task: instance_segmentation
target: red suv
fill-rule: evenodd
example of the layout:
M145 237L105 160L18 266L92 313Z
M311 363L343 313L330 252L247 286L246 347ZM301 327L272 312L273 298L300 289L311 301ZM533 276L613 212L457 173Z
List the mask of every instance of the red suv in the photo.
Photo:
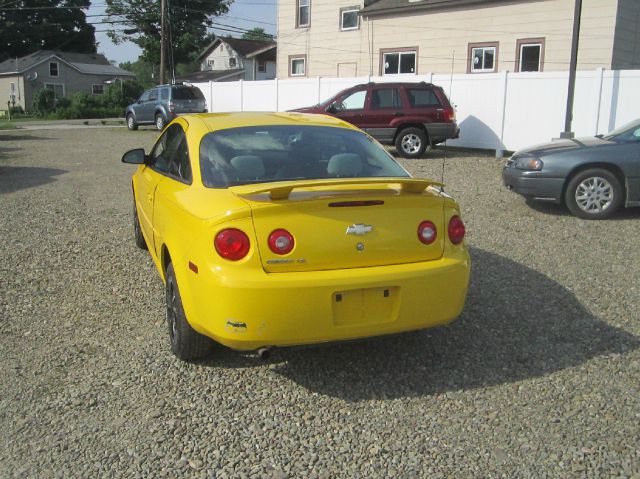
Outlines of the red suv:
M381 142L395 145L398 153L407 158L418 157L433 145L459 136L459 129L456 122L455 112L442 88L429 83L371 83L359 85L342 91L328 100L315 106L291 110L298 112L329 114L342 119L362 129Z

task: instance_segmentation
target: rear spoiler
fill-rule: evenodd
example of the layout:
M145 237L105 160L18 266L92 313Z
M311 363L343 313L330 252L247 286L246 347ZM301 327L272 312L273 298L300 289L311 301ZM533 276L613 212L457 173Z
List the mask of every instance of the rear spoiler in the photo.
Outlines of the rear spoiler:
M271 200L282 200L288 198L292 190L308 188L334 186L362 186L379 184L390 185L399 185L401 192L420 194L430 186L443 187L443 183L425 179L405 178L396 178L385 177L381 178L359 178L317 179L267 183L252 184L230 187L229 190L233 193L240 196L246 196L264 193L269 193Z

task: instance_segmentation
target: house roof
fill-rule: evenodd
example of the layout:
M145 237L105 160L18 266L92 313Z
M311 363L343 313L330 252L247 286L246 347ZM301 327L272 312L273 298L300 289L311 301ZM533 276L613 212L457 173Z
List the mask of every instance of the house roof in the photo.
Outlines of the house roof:
M386 14L395 14L412 12L416 11L439 10L472 6L482 6L488 4L502 2L507 0L365 0L365 6L360 12L363 17Z
M198 58L199 62L208 55L211 51L217 47L219 43L224 42L240 55L244 57L252 56L264 50L277 46L276 42L268 41L251 40L234 38L232 37L217 37L212 43L208 45Z
M0 63L0 74L20 74L41 63L51 58L55 58L64 62L82 73L90 74L128 76L135 76L135 75L118 67L111 65L107 58L100 54L86 54L54 51L50 50L41 50L17 59L9 59Z
M201 71L178 76L176 77L176 81L199 82L220 81L228 79L232 79L240 75L244 74L245 70L243 69L231 69L233 70Z

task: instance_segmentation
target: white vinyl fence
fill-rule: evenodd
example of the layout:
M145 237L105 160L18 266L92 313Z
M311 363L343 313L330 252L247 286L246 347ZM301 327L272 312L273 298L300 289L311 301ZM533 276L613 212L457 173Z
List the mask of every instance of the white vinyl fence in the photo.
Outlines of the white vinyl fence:
M443 87L456 109L458 123L461 129L460 138L447 143L454 146L502 150L515 150L558 137L564 126L568 80L568 72L516 73L503 72L493 74L425 75L389 77L327 78L290 79L262 81L212 82L194 84L204 92L210 112L261 111L281 111L315 104L350 86L371 81L383 82L394 81L427 81ZM613 71L598 69L593 71L581 71L577 73L572 130L580 137L605 133L640 116L640 70Z

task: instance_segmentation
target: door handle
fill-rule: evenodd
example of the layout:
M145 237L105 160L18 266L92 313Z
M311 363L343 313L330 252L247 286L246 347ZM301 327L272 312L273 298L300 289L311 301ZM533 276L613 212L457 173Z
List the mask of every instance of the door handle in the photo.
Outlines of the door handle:
M404 113L402 112L394 112L393 116L399 117L400 116L404 116Z
M151 194L147 194L147 199L150 204L153 200L153 196Z

